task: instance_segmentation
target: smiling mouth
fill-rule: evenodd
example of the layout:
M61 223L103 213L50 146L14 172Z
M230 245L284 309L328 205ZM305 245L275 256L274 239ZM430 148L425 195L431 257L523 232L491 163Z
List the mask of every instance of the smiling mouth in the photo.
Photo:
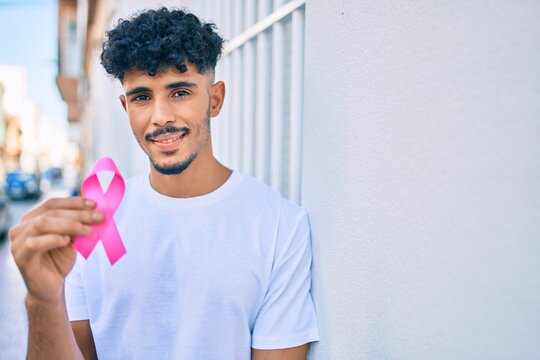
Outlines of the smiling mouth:
M166 155L172 155L177 152L184 139L189 133L189 131L181 132L168 132L148 139L160 152Z
M153 142L161 144L170 144L185 137L186 133L185 133L172 137L167 137L163 139L152 139Z

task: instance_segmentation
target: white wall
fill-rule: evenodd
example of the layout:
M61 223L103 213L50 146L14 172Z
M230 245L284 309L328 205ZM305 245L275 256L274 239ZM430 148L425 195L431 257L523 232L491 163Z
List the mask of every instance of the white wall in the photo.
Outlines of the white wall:
M495 1L415 1L402 5L393 1L337 1L309 0L306 7L306 44L303 191L303 203L311 213L314 253L314 292L323 340L312 350L311 359L540 359L540 38L540 3Z

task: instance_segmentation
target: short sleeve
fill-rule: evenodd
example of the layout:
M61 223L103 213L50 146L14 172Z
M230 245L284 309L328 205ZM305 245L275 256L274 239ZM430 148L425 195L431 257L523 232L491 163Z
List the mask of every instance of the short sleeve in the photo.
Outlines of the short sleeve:
M261 349L276 349L293 347L319 340L316 314L311 294L311 264L312 260L311 241L309 221L307 213L302 210L300 216L297 211L294 218L290 218L290 211L284 209L280 218L280 223L278 229L275 254L270 283L254 325L252 339L252 348Z
M89 319L83 282L82 279L79 262L81 261L81 256L77 253L77 260L73 268L66 278L65 283L65 297L68 316L70 321L85 320Z

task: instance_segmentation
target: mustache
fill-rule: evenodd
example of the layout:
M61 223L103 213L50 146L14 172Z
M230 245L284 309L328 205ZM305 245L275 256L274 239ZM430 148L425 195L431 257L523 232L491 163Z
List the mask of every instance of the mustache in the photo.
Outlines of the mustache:
M168 127L156 129L155 131L154 131L145 135L145 140L151 140L156 137L167 133L177 133L182 132L186 134L190 134L190 129L186 127L185 127L166 126Z

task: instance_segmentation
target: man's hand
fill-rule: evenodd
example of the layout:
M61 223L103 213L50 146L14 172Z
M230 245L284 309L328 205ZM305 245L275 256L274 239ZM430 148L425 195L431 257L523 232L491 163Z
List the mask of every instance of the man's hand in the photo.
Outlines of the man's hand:
M53 303L63 302L63 291L64 281L74 264L76 257L75 249L70 245L75 236L85 236L90 234L91 230L89 225L102 222L104 218L103 214L95 210L96 205L94 201L77 197L72 198L65 198L49 199L31 210L23 216L18 224L10 229L9 236L11 242L11 249L16 263L22 275L28 290L28 298L34 302Z

